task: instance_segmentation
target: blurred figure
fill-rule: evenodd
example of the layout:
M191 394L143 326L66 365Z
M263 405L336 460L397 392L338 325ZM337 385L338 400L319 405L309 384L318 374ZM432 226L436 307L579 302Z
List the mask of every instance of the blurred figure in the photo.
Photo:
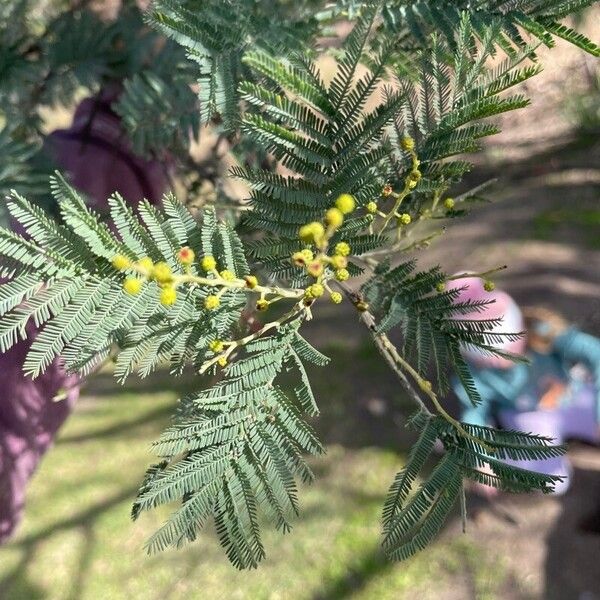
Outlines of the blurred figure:
M7 540L14 531L23 513L26 485L44 454L51 445L58 430L70 413L79 395L80 378L66 373L59 361L55 361L44 374L34 380L25 377L22 371L23 362L36 332L35 328L28 327L26 340L19 343L8 352L0 355L0 371L3 377L3 388L0 397L0 543ZM102 90L98 96L83 100L76 110L72 126L68 129L51 132L46 141L46 149L58 166L78 189L86 195L95 209L101 210L107 207L107 199L116 190L134 207L143 197L154 203L158 203L167 186L167 165L135 155L118 118L109 105L118 97L118 87ZM26 235L20 226L17 233Z
M502 318L502 322L493 329L494 333L515 333L525 330L523 338L496 345L497 349L525 355L530 360L530 364L516 363L501 357L489 356L474 347L464 348L463 354L468 362L482 402L474 408L461 385L454 385L454 390L462 405L461 421L478 425L489 425L496 423L505 429L514 429L550 437L558 444L567 439L578 439L591 443L600 443L600 340L569 326L560 316L549 310L538 308L521 311L513 299L507 293L497 290L488 293L479 277L465 277L451 281L450 289L460 290L456 302L488 300L494 302L479 312L474 311L460 318L477 320ZM563 476L563 481L557 484L555 493L564 493L568 488L572 469L566 456L540 461L510 461L517 466L540 472Z
M170 160L167 156L164 161L145 159L135 154L118 115L110 107L118 98L121 89L116 83L104 88L97 96L84 99L77 108L70 128L52 132L45 141L46 151L74 186L88 197L95 208L106 208L108 196L117 191L134 206L144 198L157 205L168 184L168 172L170 168Z

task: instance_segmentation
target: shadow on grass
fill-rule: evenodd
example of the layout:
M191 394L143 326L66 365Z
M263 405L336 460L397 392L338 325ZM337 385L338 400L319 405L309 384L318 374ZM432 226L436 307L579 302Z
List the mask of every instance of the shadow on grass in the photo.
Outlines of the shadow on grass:
M45 592L27 580L27 569L34 556L39 545L60 532L69 530L81 532L84 540L84 546L79 556L75 579L72 583L69 600L77 600L79 592L82 588L89 568L94 546L94 526L97 519L123 501L133 498L137 491L137 485L123 490L93 505L69 518L57 522L48 527L37 532L26 536L13 543L12 547L21 550L22 554L16 566L7 573L0 581L1 598L16 600L37 600L45 597Z

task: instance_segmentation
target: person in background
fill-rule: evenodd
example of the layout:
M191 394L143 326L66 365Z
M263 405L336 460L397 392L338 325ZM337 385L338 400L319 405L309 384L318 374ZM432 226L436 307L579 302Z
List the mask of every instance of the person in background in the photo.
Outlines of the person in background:
M553 438L559 444L568 439L577 439L595 444L600 443L600 340L571 326L555 312L542 308L520 309L514 300L502 290L485 291L482 279L478 277L465 277L450 281L449 289L459 290L456 302L488 300L492 302L479 312L475 311L460 318L479 320L502 318L501 322L493 329L495 333L515 333L524 331L523 338L496 345L499 349L526 356L530 363L516 363L502 357L486 355L474 347L463 348L463 355L468 363L481 399L479 406L473 406L462 387L456 382L453 388L462 405L461 421L478 425L498 425L503 428L520 430ZM569 486L572 469L566 456L538 461L509 461L517 466L535 471L563 476L563 481L556 485L555 494L565 493Z
M22 368L28 349L36 333L36 328L31 326L27 328L27 338L7 352L0 355L0 370L3 386L0 395L0 544L11 537L22 517L25 501L26 486L59 429L70 413L79 395L79 377L66 373L60 361L55 361L44 374L34 380L24 376ZM119 118L111 108L111 104L118 96L118 87L113 86L103 90L95 97L84 99L76 109L72 125L69 129L55 131L46 138L45 148L58 167L78 190L84 193L94 209L100 211L108 208L107 199L115 191L119 192L134 209L144 197L152 203L158 203L168 184L168 161L149 160L134 154ZM26 232L21 228L15 228L16 233L26 236Z

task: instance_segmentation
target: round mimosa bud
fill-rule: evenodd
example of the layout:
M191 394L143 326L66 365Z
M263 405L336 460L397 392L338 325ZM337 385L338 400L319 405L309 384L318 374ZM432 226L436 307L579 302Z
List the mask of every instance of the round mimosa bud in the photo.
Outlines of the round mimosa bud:
M220 300L218 296L214 295L208 295L204 301L204 305L207 310L214 310L219 307L220 303Z
M167 286L162 289L160 296L160 301L162 305L167 306L171 306L176 303L177 298L177 294L175 288L171 286Z
M134 277L129 277L125 279L123 285L123 289L129 294L133 295L137 295L141 291L142 285L142 280L138 278Z
M201 264L203 270L208 272L214 270L216 267L216 261L214 257L209 255L208 256L204 256L202 259Z
M195 254L193 250L186 246L179 250L177 257L178 261L182 264L186 265L190 265L194 262L195 258Z
M131 266L131 262L125 255L118 255L114 256L111 262L114 268L120 271L127 269Z
M349 194L342 194L336 199L335 206L340 212L345 215L353 212L356 206L356 202L353 196Z

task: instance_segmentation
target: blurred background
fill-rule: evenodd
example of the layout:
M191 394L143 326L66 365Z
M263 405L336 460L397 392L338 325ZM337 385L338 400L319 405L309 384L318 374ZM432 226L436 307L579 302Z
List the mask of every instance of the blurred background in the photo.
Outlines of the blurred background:
M13 600L138 599L303 599L307 600L429 598L600 600L600 449L573 443L569 451L575 471L572 487L564 497L500 496L492 500L469 497L470 516L465 536L457 513L434 545L405 564L387 563L380 550L380 511L390 481L401 466L412 437L403 427L411 406L402 402L402 390L383 364L351 312L323 310L307 331L307 338L332 358L332 366L310 373L323 415L314 423L329 452L312 463L317 477L315 485L301 489L301 515L291 535L265 534L267 558L257 571L240 573L231 568L210 529L192 546L148 558L142 550L144 541L166 516L166 510L144 515L135 525L129 519L131 503L146 467L153 459L149 446L167 422L177 397L194 383L189 379L173 380L160 371L146 380L117 385L108 368L86 382L79 402L28 487L25 518L14 539L0 548L0 598ZM539 52L545 72L525 85L532 106L504 118L502 134L493 138L475 159L477 166L466 183L470 188L491 178L499 178L490 195L495 202L479 206L470 216L452 222L444 238L419 256L421 267L440 263L446 271L484 270L506 263L510 267L497 282L521 304L549 306L589 333L600 335L600 76L597 61L559 40L555 50ZM70 124L73 106L43 115L48 131ZM579 27L594 40L600 39L600 11L588 12ZM111 2L97 2L99 9L110 11Z

